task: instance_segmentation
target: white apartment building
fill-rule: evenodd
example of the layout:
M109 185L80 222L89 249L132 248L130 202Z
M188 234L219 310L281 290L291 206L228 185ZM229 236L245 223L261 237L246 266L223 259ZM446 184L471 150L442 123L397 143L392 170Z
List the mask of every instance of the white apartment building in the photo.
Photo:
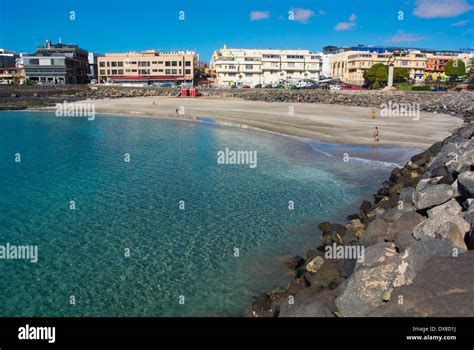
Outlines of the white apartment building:
M248 85L253 87L258 84L264 86L281 82L295 83L301 80L319 80L322 67L322 60L319 55L308 50L288 50L266 49L234 49L225 47L215 51L211 59L211 66L216 76L215 81L217 86L230 86L235 85L239 86Z

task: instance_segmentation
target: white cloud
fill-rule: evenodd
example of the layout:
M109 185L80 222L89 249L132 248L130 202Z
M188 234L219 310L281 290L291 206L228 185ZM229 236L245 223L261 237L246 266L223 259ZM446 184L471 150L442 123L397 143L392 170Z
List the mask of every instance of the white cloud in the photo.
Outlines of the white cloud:
M446 18L455 17L470 11L474 9L474 6L470 5L466 0L417 0L413 13L416 16L422 18Z
M406 33L401 31L392 37L388 39L388 41L394 43L413 42L421 41L426 39L428 38L415 34Z
M460 20L462 21L455 22L450 25L454 27L459 27L464 26L469 23L470 23L470 20Z
M309 20L314 14L314 12L313 11L309 9L297 8L293 8L289 10L293 11L294 16L293 19L293 20L301 23L307 23Z
M335 26L335 30L340 31L353 29L357 24L357 17L355 14L351 14L348 20L350 21L346 22L340 22Z
M270 16L270 15L269 11L251 11L250 14L250 19L251 21L268 19Z

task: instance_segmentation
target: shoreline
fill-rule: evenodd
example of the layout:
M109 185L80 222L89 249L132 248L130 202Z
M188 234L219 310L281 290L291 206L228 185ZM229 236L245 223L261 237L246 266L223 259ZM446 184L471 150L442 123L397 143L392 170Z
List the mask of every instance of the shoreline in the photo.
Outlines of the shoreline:
M357 156L349 157L349 160L359 162L368 162L373 165L377 165L385 167L402 167L404 163L408 161L411 156L422 151L422 148L406 147L395 145L380 145L376 144L366 145L332 143L274 131L254 127L243 124L225 122L221 120L209 117L179 118L171 116L155 115L136 113L132 111L127 113L121 112L120 113L114 112L101 111L96 114L115 117L134 117L156 119L179 122L205 124L213 126L235 128L267 133L274 135L293 139L303 143L312 149L312 151L324 154L330 157L337 157L342 158L346 147L353 152L355 148L367 148L356 152ZM43 108L30 108L22 110L12 110L11 112L31 111L32 112L52 112L56 107L45 107ZM407 152L409 156L395 156L391 154L395 151ZM322 148L329 148L332 150L323 151L317 148L318 146Z

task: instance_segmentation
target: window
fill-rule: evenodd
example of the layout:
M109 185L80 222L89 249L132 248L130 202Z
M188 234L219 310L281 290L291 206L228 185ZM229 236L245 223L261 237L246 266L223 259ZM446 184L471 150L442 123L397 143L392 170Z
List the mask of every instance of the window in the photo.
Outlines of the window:
M122 70L118 70L118 74L121 75L125 74L124 73L124 71Z
M251 73L246 73L245 76L247 77L251 77L254 75Z
M155 61L150 62L154 65L159 64L157 63L159 62Z
M191 61L185 61L185 66L190 67L191 65Z
M111 62L111 66L113 67L117 67L117 62Z
M187 75L191 74L191 69L186 69L185 72L186 76ZM234 74L235 77L235 73L231 73L229 74Z
M171 74L171 70L169 69L165 69L165 74Z
M288 63L288 68L294 68L295 67L295 63Z
M105 67L105 62L100 62L99 65L101 67Z
M166 61L165 64L166 68L167 67L171 66L171 62L170 61Z
M106 73L106 71L104 70L100 70L100 75L105 75Z
M117 74L117 70L112 70L112 75L116 75Z
M177 69L172 69L171 71L173 75L176 75L177 73Z
M177 61L172 61L172 66L175 67L177 66Z
M236 73L229 73L228 76L231 77L235 77L236 75Z
M110 67L110 62L107 62L107 67Z
M158 61L158 64L163 64L163 61Z
M245 65L245 69L252 70L253 69L253 65Z
M182 69L179 69L179 70L178 74L181 75L182 73Z
M124 66L123 62L118 62L118 67L123 67Z
M163 69L158 69L158 72L163 73Z
M150 66L150 62L148 61L140 61L138 65L142 67L146 67Z
M182 64L182 61L179 61L179 65L181 68Z

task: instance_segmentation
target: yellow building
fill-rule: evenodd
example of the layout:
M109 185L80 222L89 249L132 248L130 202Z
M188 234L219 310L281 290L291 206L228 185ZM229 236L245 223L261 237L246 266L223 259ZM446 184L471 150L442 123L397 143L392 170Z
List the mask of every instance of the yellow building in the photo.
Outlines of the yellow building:
M117 53L110 53L97 57L98 71L98 79L100 83L132 83L153 84L157 85L162 84L192 84L194 77L194 71L197 66L197 55L193 52L174 52L164 53L153 50L149 50L141 52Z
M340 79L344 82L355 85L362 85L364 81L363 75L365 71L372 67L373 65L378 63L387 65L392 52L387 52L381 53L365 51L350 51L341 52L333 55L329 58L330 71L333 78ZM410 73L410 79L417 81L422 81L427 60L426 55L418 51L396 53L394 59L394 66L397 68L407 68Z

